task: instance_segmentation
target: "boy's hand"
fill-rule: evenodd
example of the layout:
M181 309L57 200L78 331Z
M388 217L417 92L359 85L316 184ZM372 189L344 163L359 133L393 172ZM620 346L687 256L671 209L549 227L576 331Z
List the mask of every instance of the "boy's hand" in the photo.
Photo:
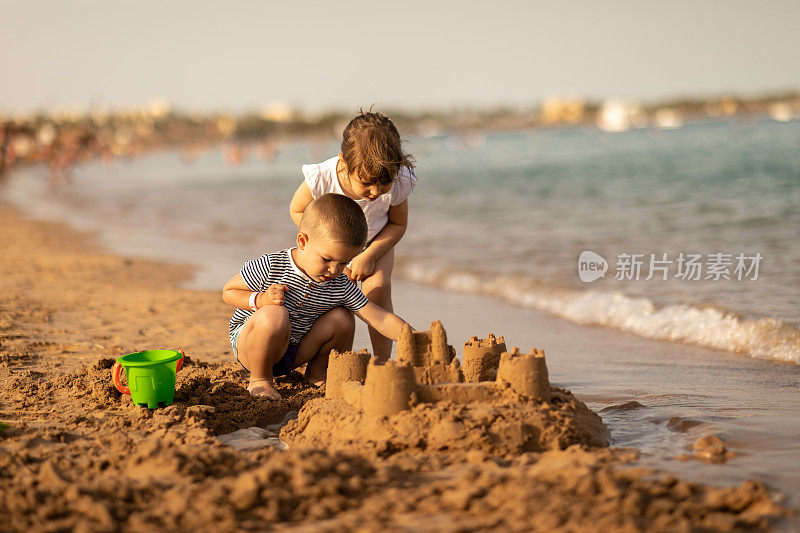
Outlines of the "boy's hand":
M363 252L356 256L344 270L345 274L353 281L361 281L373 274L376 261L369 255L365 252Z
M267 291L259 294L263 294L259 307L266 305L283 305L285 300L284 293L288 291L289 287L283 284L274 284L269 287Z

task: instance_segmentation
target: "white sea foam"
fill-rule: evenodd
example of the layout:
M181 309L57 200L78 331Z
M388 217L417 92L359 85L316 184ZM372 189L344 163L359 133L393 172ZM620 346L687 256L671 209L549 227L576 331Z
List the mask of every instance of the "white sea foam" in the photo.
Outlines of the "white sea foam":
M647 298L628 297L624 294L566 289L511 277L498 277L487 279L473 273L457 272L414 264L401 269L402 274L412 280L433 285L456 292L477 293L498 297L517 305L546 312L579 324L603 326L633 333L648 338L699 345L705 347L747 354L753 357L800 364L800 330L775 318L746 319L728 311L714 307L698 307L684 304L659 307Z

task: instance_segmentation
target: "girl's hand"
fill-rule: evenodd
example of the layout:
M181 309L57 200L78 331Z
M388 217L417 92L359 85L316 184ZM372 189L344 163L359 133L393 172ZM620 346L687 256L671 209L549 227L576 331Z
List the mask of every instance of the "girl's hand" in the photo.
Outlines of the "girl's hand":
M356 256L344 270L345 274L353 281L362 281L374 273L376 261L369 255L365 252L363 252Z
M259 308L265 305L283 305L285 299L284 297L284 293L289 290L289 287L283 284L273 284L268 288L266 292L259 293L257 300L257 305Z

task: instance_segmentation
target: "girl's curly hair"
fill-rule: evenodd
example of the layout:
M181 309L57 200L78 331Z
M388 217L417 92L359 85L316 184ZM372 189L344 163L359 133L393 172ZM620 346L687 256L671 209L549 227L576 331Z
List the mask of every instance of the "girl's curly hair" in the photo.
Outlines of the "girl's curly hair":
M373 112L371 107L369 111L359 110L359 114L348 123L344 130L341 148L343 159L349 173L356 172L360 179L368 183L378 183L385 185L394 181L399 170L403 167L413 170L415 163L413 156L403 152L401 139L398 130L386 114Z

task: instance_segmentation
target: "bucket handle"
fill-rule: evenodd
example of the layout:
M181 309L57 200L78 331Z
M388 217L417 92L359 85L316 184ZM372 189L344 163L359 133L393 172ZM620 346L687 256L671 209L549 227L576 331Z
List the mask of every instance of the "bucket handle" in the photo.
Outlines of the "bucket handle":
M115 362L112 368L112 381L117 390L122 394L127 395L131 395L130 389L122 384L120 380L120 374L122 367L119 362Z
M115 362L112 368L112 381L117 390L122 394L131 395L129 387L122 385L121 380L121 373L122 367L119 362ZM176 372L180 370L182 367L185 356L185 352L181 349L175 350L179 352L183 355L177 362L176 368Z

